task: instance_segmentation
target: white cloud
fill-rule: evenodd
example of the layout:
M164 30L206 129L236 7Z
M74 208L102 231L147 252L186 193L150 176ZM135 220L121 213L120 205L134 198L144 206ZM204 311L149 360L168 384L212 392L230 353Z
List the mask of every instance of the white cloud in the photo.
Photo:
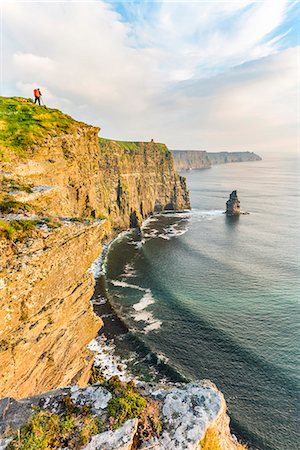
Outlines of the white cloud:
M14 2L6 3L3 8L3 47L4 57L3 72L6 82L5 95L31 96L34 87L40 87L49 106L60 107L77 118L101 126L105 136L133 140L154 138L166 142L170 147L219 149L232 148L268 149L294 148L296 136L296 95L297 81L296 50L280 51L280 36L273 33L285 20L290 4L283 0L269 2L179 3L162 2L154 5L125 3L132 21L124 22L112 6L100 0L98 2L26 3Z

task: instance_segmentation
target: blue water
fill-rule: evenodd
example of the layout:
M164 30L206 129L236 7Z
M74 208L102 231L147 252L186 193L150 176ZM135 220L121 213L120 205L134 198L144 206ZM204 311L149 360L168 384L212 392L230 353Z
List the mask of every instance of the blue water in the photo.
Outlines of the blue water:
M187 213L162 215L149 222L143 229L143 239L130 235L125 236L112 245L106 261L106 282L111 302L130 330L131 339L153 352L177 373L188 379L208 378L215 382L225 395L234 431L254 448L266 450L294 450L299 448L299 402L300 398L299 347L300 251L298 231L300 227L299 182L299 165L296 159L267 159L257 162L222 165L206 170L185 172L190 191L192 211ZM229 192L238 189L242 210L251 213L232 220L222 214ZM138 354L134 355L133 361L137 364Z

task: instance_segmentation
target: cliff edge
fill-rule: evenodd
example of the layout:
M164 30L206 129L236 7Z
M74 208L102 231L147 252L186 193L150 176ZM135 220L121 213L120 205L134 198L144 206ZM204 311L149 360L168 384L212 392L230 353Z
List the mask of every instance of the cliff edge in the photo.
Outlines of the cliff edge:
M87 381L93 357L87 346L101 326L101 320L95 316L89 301L93 293L94 280L88 269L101 251L101 242L117 231L137 226L152 213L166 209L189 209L189 198L184 178L175 172L172 155L164 144L122 142L98 139L99 128L79 122L57 110L35 106L29 99L1 97L0 102L2 117L0 132L0 307L0 396L8 395L20 398L76 382L83 386Z

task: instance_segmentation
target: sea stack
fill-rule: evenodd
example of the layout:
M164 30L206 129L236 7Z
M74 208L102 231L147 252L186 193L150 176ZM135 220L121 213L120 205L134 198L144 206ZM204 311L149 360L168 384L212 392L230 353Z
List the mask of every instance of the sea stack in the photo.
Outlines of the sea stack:
M240 215L240 202L238 198L237 192L235 189L230 195L229 199L226 203L226 214L230 216L236 216Z

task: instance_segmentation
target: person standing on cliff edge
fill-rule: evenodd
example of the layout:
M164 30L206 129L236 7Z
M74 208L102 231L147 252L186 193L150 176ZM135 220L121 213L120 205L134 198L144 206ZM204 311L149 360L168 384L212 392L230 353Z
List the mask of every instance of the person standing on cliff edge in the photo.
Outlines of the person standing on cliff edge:
M41 107L41 102L40 102L42 94L41 93L40 89L39 88L35 88L37 89L34 89L34 96L35 98L34 103L35 105L38 101L38 103Z

